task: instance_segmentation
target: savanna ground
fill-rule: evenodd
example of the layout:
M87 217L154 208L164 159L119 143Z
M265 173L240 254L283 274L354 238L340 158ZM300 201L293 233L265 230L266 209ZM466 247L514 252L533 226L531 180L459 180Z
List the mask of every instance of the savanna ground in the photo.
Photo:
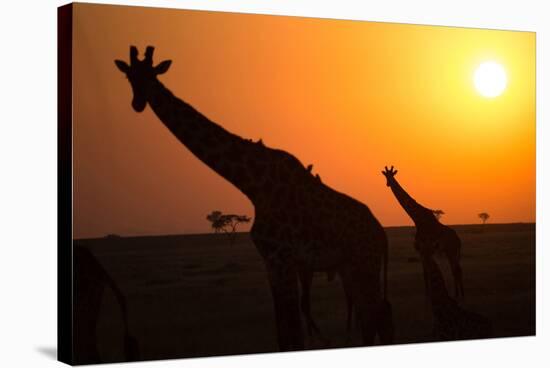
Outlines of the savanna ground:
M140 237L78 240L78 244L88 247L97 257L125 295L128 302L130 333L138 340L141 360L252 353L277 351L276 336L272 301L263 263L247 233L241 233L232 247L223 234ZM462 253L465 293L464 307L487 316L493 322L495 337L535 335L535 224L487 224L454 226L463 242ZM390 249L389 270L389 297L393 306L396 331L396 343L430 342L431 324L430 310L425 299L421 265L413 247L414 227L387 228ZM339 278L329 282L325 274L316 274L312 289L312 308L314 316L332 348L350 346L346 341L346 304ZM112 293L107 291L104 295L98 327L99 350L103 361L123 361L121 314ZM447 285L452 286L448 265L444 259L439 259L447 278ZM307 348L325 347L317 340L308 339ZM355 329L352 345L360 344L359 332Z

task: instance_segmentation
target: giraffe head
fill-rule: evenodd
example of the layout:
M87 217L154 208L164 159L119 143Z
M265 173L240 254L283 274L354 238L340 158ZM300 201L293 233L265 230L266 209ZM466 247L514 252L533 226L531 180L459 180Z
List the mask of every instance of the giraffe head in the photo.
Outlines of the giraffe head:
M153 66L153 55L154 47L150 46L146 48L144 60L138 60L138 49L134 46L130 46L130 65L121 60L115 60L115 63L119 70L125 74L130 82L133 94L132 106L136 112L142 112L145 108L150 96L154 82L156 81L157 75L165 73L170 66L172 60L167 60L160 63L156 66Z
M396 170L394 170L394 166L391 166L391 168L389 170L387 166L385 166L385 170L381 173L386 177L387 181L387 186L390 186L393 180L394 180L394 176L396 175L398 171Z

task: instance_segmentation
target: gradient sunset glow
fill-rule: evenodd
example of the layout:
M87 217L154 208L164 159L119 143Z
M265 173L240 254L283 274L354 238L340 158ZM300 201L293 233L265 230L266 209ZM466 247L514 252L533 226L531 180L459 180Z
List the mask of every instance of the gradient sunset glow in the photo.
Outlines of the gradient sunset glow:
M311 164L326 184L367 204L384 226L412 225L388 188L380 171L386 165L396 166L400 183L420 204L446 212L441 221L447 224L479 223L478 212L489 212L491 222L535 222L535 33L306 18L80 4L74 4L74 238L95 237L113 233L131 235L210 232L205 216L213 210L254 215L253 207L244 195L196 158L170 134L148 107L141 115L131 109L131 90L126 79L115 67L113 59L127 59L129 46L136 45L142 53L146 45L155 45L155 61L173 59L170 70L159 78L173 93L231 132L292 153L305 165ZM506 75L505 88L489 99L475 85L476 70L489 61L501 66Z

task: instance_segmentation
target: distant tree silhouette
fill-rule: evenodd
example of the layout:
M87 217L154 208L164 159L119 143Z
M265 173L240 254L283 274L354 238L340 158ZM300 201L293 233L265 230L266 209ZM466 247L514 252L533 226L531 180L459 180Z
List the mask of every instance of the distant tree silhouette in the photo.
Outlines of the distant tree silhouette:
M221 218L222 216L222 212L220 211L213 211L213 212L208 215L207 215L206 219L210 222L211 222L211 226L215 233L218 233L222 231L222 229L225 225Z
M490 216L488 213L482 212L483 213L479 213L478 216L482 221L483 225L486 223Z
M249 223L251 220L251 218L244 215L228 214L224 214L220 211L214 211L205 217L210 221L215 233L224 233L228 235L229 239L230 245L233 245L236 235L236 230L238 225L244 223Z
M441 216L445 214L445 212L444 211L440 209L435 209L437 210L433 210L433 214L434 214L437 220L438 220L442 217Z

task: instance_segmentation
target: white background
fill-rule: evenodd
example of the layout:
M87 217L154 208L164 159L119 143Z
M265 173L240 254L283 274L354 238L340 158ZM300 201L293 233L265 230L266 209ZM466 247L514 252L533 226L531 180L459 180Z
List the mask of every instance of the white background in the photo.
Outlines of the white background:
M56 9L62 2L50 0L34 1L2 0L0 16L0 64L0 245L0 367L38 367L61 366L55 359L56 349L56 58ZM545 1L485 1L455 0L350 1L260 0L217 0L181 1L107 1L110 3L320 17L537 31L537 333L537 337L513 338L456 343L418 344L297 353L273 354L131 363L134 367L279 367L283 366L350 367L404 366L487 367L548 366L550 345L546 295L549 274L542 266L547 254L543 247L550 225L543 215L543 209L549 210L548 195L542 190L549 181L544 159L548 157L548 149L541 142L548 142L548 100L549 72L550 30Z

